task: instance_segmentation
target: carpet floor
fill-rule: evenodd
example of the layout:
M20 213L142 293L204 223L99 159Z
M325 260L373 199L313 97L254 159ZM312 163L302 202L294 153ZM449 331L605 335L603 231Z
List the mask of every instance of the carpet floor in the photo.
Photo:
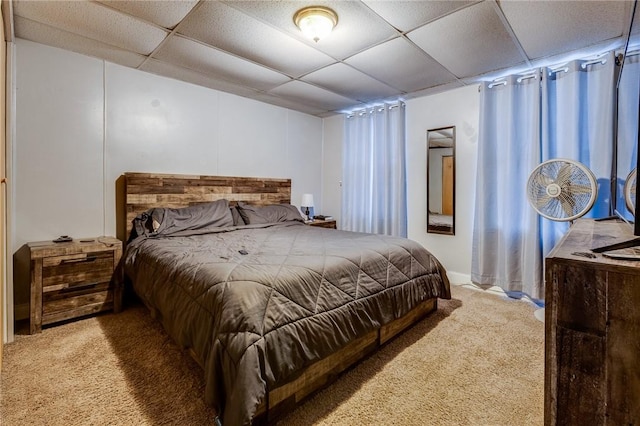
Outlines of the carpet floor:
M533 317L535 307L524 301L507 300L486 292L452 286L453 300L440 302L438 311L400 335L280 421L281 425L365 425L382 424L405 425L541 425L543 421L544 325ZM160 326L142 306L133 306L116 315L106 314L46 329L39 335L18 335L15 342L6 345L0 381L0 424L7 426L38 425L211 425L213 413L203 402L204 384L199 366L173 343Z

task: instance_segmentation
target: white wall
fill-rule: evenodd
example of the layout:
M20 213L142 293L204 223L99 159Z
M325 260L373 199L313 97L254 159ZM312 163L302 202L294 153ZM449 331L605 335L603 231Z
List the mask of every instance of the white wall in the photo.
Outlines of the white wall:
M15 151L13 164L16 193L14 204L15 230L11 245L13 253L29 241L50 240L60 235L79 237L116 235L115 180L125 171L292 178L292 204L299 205L302 193L313 193L317 211L322 211L322 150L323 126L320 118L198 86L123 67L78 54L19 39L16 43L17 58Z
M155 172L292 178L292 204L299 204L302 193L313 193L317 210L322 208L322 120L316 117L198 86L123 67L85 56L19 39L17 43L17 110L15 150L16 212L16 236L13 246L14 251L28 241L47 240L63 234L78 236L115 235L115 180L125 171Z
M473 85L434 95L413 99L406 102L407 150L408 237L420 243L434 254L443 264L447 270L452 281L458 283L470 281L472 236L479 113L479 95L477 86ZM427 169L426 136L428 129L447 127L456 125L456 158L455 207L456 211L455 236L426 233L427 221L426 217L427 201L426 178ZM341 161L336 161L342 150L344 116L336 116L324 120L324 158L323 170L324 186L323 197L325 209L335 216L339 214L341 206L340 190L339 183L342 178Z
M445 266L453 282L466 282L470 281L473 214L475 195L475 179L479 117L479 94L477 85L473 85L429 96L409 100L406 102L407 132L408 220L408 237L420 243L433 253ZM428 129L456 126L455 165L455 236L426 233L427 220L426 215L426 135Z
M342 170L342 146L344 135L344 115L341 114L324 119L323 128L324 137L323 146L323 204L324 208L322 214L333 216L337 221L338 228L340 228L341 222Z

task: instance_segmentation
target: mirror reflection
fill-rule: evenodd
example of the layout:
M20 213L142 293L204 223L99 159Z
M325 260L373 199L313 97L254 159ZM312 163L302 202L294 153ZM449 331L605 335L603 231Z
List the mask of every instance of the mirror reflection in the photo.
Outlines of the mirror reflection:
M455 235L455 126L427 130L427 233Z

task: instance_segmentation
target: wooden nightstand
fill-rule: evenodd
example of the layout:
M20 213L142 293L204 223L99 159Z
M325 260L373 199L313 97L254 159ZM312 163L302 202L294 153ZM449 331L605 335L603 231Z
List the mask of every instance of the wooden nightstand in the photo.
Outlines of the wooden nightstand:
M311 222L306 222L307 225L320 227L333 229L337 229L337 225L336 220L323 220L315 219Z
M122 254L122 242L112 237L98 237L96 238L77 239L70 242L55 243L50 241L28 243L31 262L30 311L30 334L39 333L44 325L111 309L118 313L122 307L122 283L114 279L114 272Z

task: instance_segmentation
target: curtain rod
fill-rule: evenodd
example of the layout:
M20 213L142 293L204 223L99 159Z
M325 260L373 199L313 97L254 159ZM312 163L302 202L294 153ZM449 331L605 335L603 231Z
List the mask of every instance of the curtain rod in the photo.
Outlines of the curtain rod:
M385 106L380 105L378 106L374 106L367 108L358 112L354 112L348 113L347 118L351 118L357 115L362 116L366 115L367 113L371 114L371 113L384 111ZM399 100L398 102L387 107L390 110L399 107L404 107L405 103Z
M597 64L597 63L606 64L607 58L596 58L598 59L588 60L581 64L581 68L585 69L589 66ZM549 75L554 73L565 72L569 72L569 67L565 65L560 65L562 66L549 67ZM488 85L490 89L494 87L503 85L507 85L506 77L501 77L495 80ZM532 78L537 78L537 73L533 73L522 75L517 78L517 82L520 83L525 80ZM640 54L640 50L627 54L627 56L631 56Z

